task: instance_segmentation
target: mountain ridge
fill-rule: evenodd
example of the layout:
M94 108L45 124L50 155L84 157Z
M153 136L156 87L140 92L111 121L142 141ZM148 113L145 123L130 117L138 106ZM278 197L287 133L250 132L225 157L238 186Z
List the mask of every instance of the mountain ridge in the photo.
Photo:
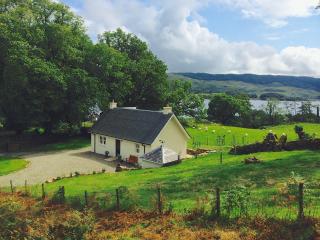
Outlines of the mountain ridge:
M320 78L315 77L303 76L270 75L246 74L219 74L201 73L184 72L180 73L169 73L169 79L175 79L177 78L192 81L192 87L194 92L201 93L215 93L222 92L245 93L251 95L255 95L259 96L268 94L277 93L281 99L320 99Z

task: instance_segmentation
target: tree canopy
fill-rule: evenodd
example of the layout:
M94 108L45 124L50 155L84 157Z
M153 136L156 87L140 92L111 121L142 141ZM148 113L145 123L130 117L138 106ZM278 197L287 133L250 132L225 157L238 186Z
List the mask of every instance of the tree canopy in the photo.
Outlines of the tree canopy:
M127 59L127 64L125 73L131 82L130 86L127 86L128 93L123 98L123 103L128 106L134 106L145 109L158 109L162 107L166 100L165 92L168 90L167 73L166 75L167 66L152 53L148 48L147 44L134 35L125 33L120 29L118 29L114 32L106 32L99 36L100 44L104 44L120 52Z
M167 101L168 105L172 106L174 113L178 116L183 116L192 117L197 120L204 119L206 114L204 107L204 98L199 95L192 93L191 89L192 83L189 81L175 79L170 81L169 85L169 89Z
M43 127L49 132L61 123L72 125L78 125L88 116L90 108L97 105L102 109L106 108L108 102L113 99L122 105L153 109L159 109L166 101L167 80L166 65L151 52L146 44L134 35L126 33L119 29L114 32L106 32L99 37L99 42L95 45L86 33L82 19L77 16L65 5L48 0L2 0L0 4L0 119L4 119L4 124L6 128L22 131L30 127Z
M214 121L224 124L228 124L232 123L236 121L241 123L241 119L245 119L250 112L251 108L250 102L248 97L240 95L241 96L235 96L224 94L215 94L209 103L208 114L208 119Z

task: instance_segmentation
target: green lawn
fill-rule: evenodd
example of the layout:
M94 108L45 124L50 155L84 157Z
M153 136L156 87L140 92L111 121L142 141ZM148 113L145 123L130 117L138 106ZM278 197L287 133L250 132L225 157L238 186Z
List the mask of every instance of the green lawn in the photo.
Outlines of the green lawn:
M6 175L12 172L17 171L26 167L28 163L26 160L18 158L8 157L0 157L0 176Z
M304 127L304 131L311 135L315 134L320 137L320 124L304 123L297 124L281 125L273 127L268 127L265 129L251 129L236 127L229 126L225 126L218 124L199 124L194 128L191 127L187 129L192 138L188 143L188 148L193 148L195 143L199 143L201 148L217 149L218 144L217 140L218 136L225 136L225 146L229 147L235 144L240 145L251 143L254 143L258 141L262 141L269 131L271 130L275 133L280 137L282 133L286 133L288 137L288 141L292 141L297 139L297 136L294 130L295 125L300 125Z
M134 192L134 199L138 202L139 206L146 207L150 207L152 200L155 196L155 187L158 183L162 186L162 190L167 201L172 203L175 210L179 212L191 208L199 197L204 197L206 193L218 186L224 190L237 185L242 185L247 187L251 193L252 205L252 210L257 211L260 207L264 207L264 212L273 212L277 209L276 213L280 216L286 215L288 209L282 206L279 206L272 202L272 195L277 194L279 187L289 179L292 172L301 175L309 183L313 182L316 183L320 181L320 173L319 169L320 165L320 152L306 151L294 151L290 152L264 153L255 154L255 156L264 161L262 164L252 165L244 165L241 161L247 156L234 156L225 154L222 165L219 162L219 154L213 154L196 159L185 160L182 164L165 168L155 169L147 169L118 173L100 174L70 178L65 179L46 185L46 192L51 193L57 190L59 186L65 186L67 198L78 196L82 198L86 189L89 193L98 192L109 192L113 194L118 186L125 186ZM320 194L319 187L311 193L310 199L317 199L318 202L310 201L310 209L314 209L320 216L319 201ZM40 196L41 190L40 186L33 187L33 194ZM295 213L296 202L291 209Z

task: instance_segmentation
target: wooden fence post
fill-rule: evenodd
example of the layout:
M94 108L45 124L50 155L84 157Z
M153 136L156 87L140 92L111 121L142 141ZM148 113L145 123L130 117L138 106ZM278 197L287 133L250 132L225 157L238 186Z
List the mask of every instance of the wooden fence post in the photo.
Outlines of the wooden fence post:
M220 190L217 186L216 191L216 216L218 219L221 215L221 208L220 199L221 201L220 196Z
M11 193L13 194L14 193L14 189L12 180L10 180Z
M63 186L61 187L60 188L60 194L61 202L64 203L65 201L65 187Z
M45 191L44 184L43 182L41 186L42 188L42 200L46 199L45 198Z
M304 218L304 201L303 197L304 193L303 191L304 187L304 183L299 183L298 196L298 219L300 220Z
M27 196L28 192L27 185L27 180L25 180L24 189L25 187L25 193Z
M88 206L88 194L86 189L84 192L85 204L85 206Z
M119 211L120 209L120 201L119 190L117 187L116 192L116 210Z
M161 194L161 190L159 185L157 188L157 205L159 214L162 214L162 205Z

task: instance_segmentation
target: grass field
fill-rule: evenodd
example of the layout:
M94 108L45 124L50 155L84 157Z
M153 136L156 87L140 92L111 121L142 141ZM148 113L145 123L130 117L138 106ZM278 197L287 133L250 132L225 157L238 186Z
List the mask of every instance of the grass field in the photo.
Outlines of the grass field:
M304 127L304 131L311 135L315 134L320 137L320 124L304 123L300 123L296 124L282 125L272 127L268 127L265 129L251 129L236 127L229 126L225 126L218 124L197 124L197 126L188 128L187 129L192 138L188 143L188 147L191 148L198 147L212 149L217 149L219 145L218 140L219 135L221 137L225 136L225 143L224 148L228 148L227 149L235 143L239 145L254 143L258 141L262 141L269 131L271 130L275 133L280 137L282 133L287 134L289 141L297 140L297 135L294 130L295 125L300 125ZM195 147L194 143L198 144Z
M222 165L219 162L219 154L213 154L196 159L185 160L182 164L166 168L137 170L133 171L119 173L99 174L70 178L65 179L46 185L46 191L51 194L57 190L59 186L65 186L67 198L78 196L83 197L85 189L90 193L97 193L108 192L114 195L115 189L121 186L125 186L134 193L132 198L142 207L149 208L152 206L152 200L155 196L155 186L160 183L164 195L168 202L172 204L175 211L180 212L195 206L197 199L201 198L206 198L208 192L218 186L223 189L226 189L237 186L246 186L251 194L250 198L251 204L250 211L256 212L263 208L264 213L275 214L280 217L287 216L289 211L295 213L296 211L296 202L294 202L290 209L272 200L275 195L279 194L279 190L288 180L293 172L302 176L307 183L316 183L320 181L319 160L320 152L304 151L293 151L291 152L265 153L256 154L256 157L265 161L261 164L253 165L246 165L242 163L243 159L247 156L234 156L225 154ZM310 209L320 216L319 201L320 192L319 188L311 192L309 198L313 200L308 204ZM41 192L41 186L35 186L32 190L32 194L40 196Z
M26 160L21 159L17 158L5 157L0 157L0 176L6 175L12 172L17 171L26 167L28 163Z
M255 129L248 129L211 124L207 125L200 124L193 128L187 129L191 136L188 146L193 148L193 141L200 141L202 148L223 149L223 161L220 165L220 153L215 153L195 159L184 160L180 165L157 169L146 169L117 173L104 173L63 179L53 183L45 184L46 193L52 196L60 186L64 186L67 199L77 198L84 199L84 191L88 191L89 195L98 194L107 194L114 205L116 187L126 186L131 192L130 198L139 206L145 208L151 208L156 195L156 186L161 184L162 192L167 202L171 203L175 211L182 212L186 209L190 209L197 205L200 199L206 199L208 205L212 190L216 187L226 190L239 186L245 186L250 193L250 210L254 213L263 208L264 213L281 217L295 216L297 205L296 201L286 203L286 199L283 195L283 189L290 179L292 172L304 179L308 188L306 199L306 208L320 217L320 188L319 184L320 176L320 151L302 151L261 153L253 154L264 163L253 165L246 165L241 162L249 155L234 156L227 153L235 138L238 144L251 143L262 140L265 135L271 130L279 135L286 132L289 141L297 139L294 129L295 124L272 127L263 130ZM47 146L47 150L57 150L84 147L89 145L89 140L83 139L76 139L69 142ZM320 134L320 124L298 124L303 126L306 132L310 134ZM217 146L216 137L226 135L226 141L225 146ZM41 186L32 186L31 193L35 196L41 196ZM226 199L226 193L222 192L222 198Z

